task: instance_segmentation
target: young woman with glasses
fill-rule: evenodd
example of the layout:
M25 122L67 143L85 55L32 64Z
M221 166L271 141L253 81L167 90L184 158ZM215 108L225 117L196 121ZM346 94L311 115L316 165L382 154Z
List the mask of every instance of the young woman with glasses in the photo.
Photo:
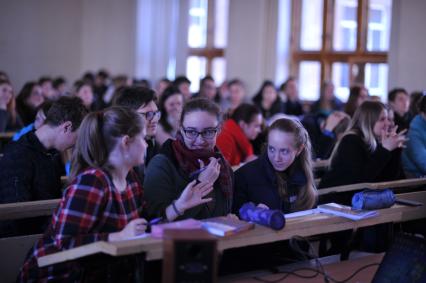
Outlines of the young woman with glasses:
M157 133L159 121L161 114L156 104L157 100L156 94L153 90L143 87L134 86L130 87L123 87L114 99L113 104L117 106L122 106L130 108L134 110L144 118L146 127L146 133L145 140L148 146L146 151L144 164L140 166L136 170L143 181L143 171L153 157L158 153L160 148L155 139Z
M190 100L184 107L179 130L175 140L169 139L163 146L160 153L152 159L145 173L144 186L148 212L157 216L162 216L171 221L177 218L193 218L200 219L217 216L224 216L231 212L233 188L233 174L230 166L216 147L216 138L220 128L220 111L218 106L213 102L207 99L202 98Z

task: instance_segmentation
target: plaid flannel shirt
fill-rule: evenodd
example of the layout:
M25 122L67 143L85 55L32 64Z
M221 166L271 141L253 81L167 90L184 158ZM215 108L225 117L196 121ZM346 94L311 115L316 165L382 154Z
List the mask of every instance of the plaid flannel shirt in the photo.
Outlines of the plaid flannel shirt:
M44 235L35 245L27 257L19 275L18 280L22 282L32 281L65 280L78 277L82 269L77 262L58 264L44 268L39 268L37 264L37 258L49 254L101 240L107 241L109 233L120 231L132 220L141 217L144 205L142 188L135 173L131 171L127 177L127 188L121 192L115 189L110 174L100 169L90 168L81 173L66 189L58 207L54 213L50 224Z

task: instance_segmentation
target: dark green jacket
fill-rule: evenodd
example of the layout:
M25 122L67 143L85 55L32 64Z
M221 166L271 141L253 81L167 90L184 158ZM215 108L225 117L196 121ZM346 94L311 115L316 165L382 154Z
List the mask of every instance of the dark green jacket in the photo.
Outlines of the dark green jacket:
M154 156L146 169L143 187L144 187L144 195L146 199L148 214L153 217L165 216L165 209L171 204L173 200L177 200L187 185L191 180L179 167L171 148L171 140L168 140L163 146L160 153ZM184 215L177 219L185 219L189 218L202 219L219 216L224 216L231 212L232 207L228 207L225 197L217 182L211 195L213 198L213 204L210 209L206 203L192 208L185 211Z

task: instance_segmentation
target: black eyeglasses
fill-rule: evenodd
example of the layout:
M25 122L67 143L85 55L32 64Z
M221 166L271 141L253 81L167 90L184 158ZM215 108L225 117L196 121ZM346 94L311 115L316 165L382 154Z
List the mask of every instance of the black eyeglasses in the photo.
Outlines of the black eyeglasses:
M142 113L143 112L139 112L140 115L144 116L147 121L150 121L154 119L154 117L160 118L161 116L161 111L157 110L158 111L150 111Z
M217 133L219 129L218 127L212 128L208 128L200 132L194 129L190 128L184 128L182 127L183 132L184 132L186 137L189 139L195 140L200 134L203 139L210 139L214 138Z

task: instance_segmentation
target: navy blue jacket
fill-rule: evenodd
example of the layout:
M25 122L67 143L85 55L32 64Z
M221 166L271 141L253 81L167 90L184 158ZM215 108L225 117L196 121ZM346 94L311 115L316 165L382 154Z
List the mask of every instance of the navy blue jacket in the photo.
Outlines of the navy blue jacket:
M31 201L60 198L62 194L61 176L65 174L64 166L61 160L60 154L56 149L47 150L41 143L33 130L23 136L16 142L11 143L5 148L4 155L0 161L0 204L9 203ZM45 217L40 217L27 220L10 221L8 222L4 221L0 222L0 235L7 236L11 236L21 234L28 234L41 233L44 229L43 225L48 223Z
M297 168L297 165L293 164L287 171L291 172L287 182L288 196L288 200L282 200L279 193L276 173L266 154L266 152L257 159L246 164L236 171L235 176L234 201L233 206L233 210L236 214L241 206L245 203L250 201L256 204L262 203L266 205L271 209L277 209L282 211L285 213L293 212L299 189L306 185L306 178L302 170Z

